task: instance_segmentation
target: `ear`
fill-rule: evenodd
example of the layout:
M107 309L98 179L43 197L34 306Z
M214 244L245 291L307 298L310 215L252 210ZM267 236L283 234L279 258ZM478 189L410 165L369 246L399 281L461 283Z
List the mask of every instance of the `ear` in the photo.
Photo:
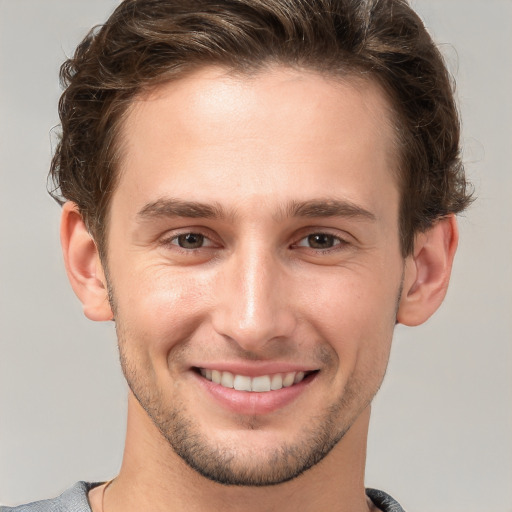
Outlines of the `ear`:
M100 259L96 244L88 231L75 203L68 202L63 205L61 221L61 242L66 270L70 282L73 289L83 306L83 311L87 318L97 321L105 321L113 319L113 314L109 303L106 279Z
M416 236L413 254L406 259L403 290L397 314L397 322L409 326L419 325L426 321L440 306L447 292L453 261L458 242L458 234L457 223L454 215L450 215L437 221L432 227Z

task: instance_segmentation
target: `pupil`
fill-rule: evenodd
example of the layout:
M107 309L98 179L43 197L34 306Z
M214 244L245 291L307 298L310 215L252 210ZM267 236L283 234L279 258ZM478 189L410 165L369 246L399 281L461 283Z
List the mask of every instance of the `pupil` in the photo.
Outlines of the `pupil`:
M333 247L334 240L332 235L325 234L319 233L321 234L315 234L308 236L308 240L310 247L315 248L324 249Z
M204 236L200 234L188 233L189 234L180 235L178 238L178 242L180 247L189 249L200 248L203 244L204 240Z

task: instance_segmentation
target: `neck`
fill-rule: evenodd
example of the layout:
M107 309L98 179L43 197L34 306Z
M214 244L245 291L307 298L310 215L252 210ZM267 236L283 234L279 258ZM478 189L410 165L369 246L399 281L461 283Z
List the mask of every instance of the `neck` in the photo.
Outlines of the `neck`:
M146 509L158 512L205 511L216 512L276 510L283 512L300 510L304 512L315 511L368 511L369 504L364 491L364 470L369 413L369 407L363 412L335 448L318 464L293 480L282 484L260 487L225 486L208 480L189 467L172 449L130 393L127 433L124 456L120 473L109 487L105 497L105 512L128 512Z

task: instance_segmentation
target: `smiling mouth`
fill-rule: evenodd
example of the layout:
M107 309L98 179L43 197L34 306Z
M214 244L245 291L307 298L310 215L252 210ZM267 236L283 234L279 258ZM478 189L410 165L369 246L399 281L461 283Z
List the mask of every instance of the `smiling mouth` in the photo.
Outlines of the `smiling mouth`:
M293 386L301 382L310 375L317 373L317 371L311 371L305 372L301 371L271 374L253 377L230 373L232 372L207 369L203 368L197 368L198 372L207 380L226 388L235 389L236 391L257 392L267 392L274 391Z

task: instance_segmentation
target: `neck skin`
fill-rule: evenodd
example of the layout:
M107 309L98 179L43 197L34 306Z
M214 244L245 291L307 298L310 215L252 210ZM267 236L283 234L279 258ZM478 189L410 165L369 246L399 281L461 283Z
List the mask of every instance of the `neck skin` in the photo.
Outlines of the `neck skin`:
M151 510L155 512L196 512L207 510L211 512L229 512L233 511L256 512L267 510L314 512L321 510L327 512L365 512L377 510L366 496L364 486L364 473L367 435L370 412L370 406L365 409L341 441L321 462L294 480L279 485L263 487L244 487L226 486L212 482L195 472L177 456L137 402L131 392L129 397L127 433L123 462L120 472L103 496L103 485L94 489L88 494L93 512L133 512L141 510Z

